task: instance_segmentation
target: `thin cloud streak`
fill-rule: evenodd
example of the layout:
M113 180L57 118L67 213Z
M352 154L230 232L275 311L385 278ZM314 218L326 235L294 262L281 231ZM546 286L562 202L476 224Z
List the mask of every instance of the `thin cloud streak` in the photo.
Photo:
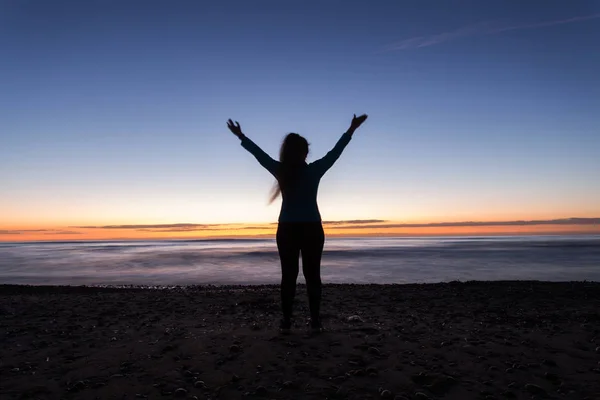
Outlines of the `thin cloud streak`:
M81 232L74 231L70 230L64 230L42 229L29 229L24 230L0 230L0 235L18 235L32 233L37 233L47 235L74 235L81 234Z
M366 224L377 223L388 222L385 220L374 219L370 219L368 220L352 220L330 221L323 221L322 224L325 225L333 225L352 224Z
M525 226L548 225L600 225L600 218L567 218L565 219L543 220L533 220L527 221L523 220L513 221L475 221L453 222L424 223L398 224L355 225L345 226L335 226L330 229L371 229L378 228L382 229L399 228L440 228L463 227L501 226Z
M356 220L348 220L326 221L322 221L322 224L327 225L336 225L352 223L357 224L363 224L376 223L387 222L387 220L373 219L369 219L361 220L363 219L358 219ZM270 223L270 225L275 225L279 224L276 222L272 222L274 223Z
M163 233L174 232L187 232L210 231L216 231L227 230L227 228L207 227L182 227L180 228L155 229L136 229L136 231L143 232Z
M174 224L148 224L126 225L115 225L93 226L76 226L72 228L87 229L111 229L109 230L122 229L126 230L129 229L133 230L150 229L200 229L219 226L223 226L226 224L205 224L183 223L178 223Z
M387 222L387 220L373 219L358 219L356 220L348 220L326 221L322 221L322 224L326 225L330 224L335 225L352 223L357 224L365 224L383 222ZM274 223L270 223L270 225L278 225L278 222L272 222Z
M432 35L419 36L402 40L399 42L386 46L382 51L399 51L427 47L455 40L461 38L466 37L488 35L496 34L508 31L540 28L545 27L572 23L590 20L600 18L600 14L593 14L586 16L573 17L567 19L528 24L508 26L494 27L491 22L484 22L473 25L462 27L456 30Z

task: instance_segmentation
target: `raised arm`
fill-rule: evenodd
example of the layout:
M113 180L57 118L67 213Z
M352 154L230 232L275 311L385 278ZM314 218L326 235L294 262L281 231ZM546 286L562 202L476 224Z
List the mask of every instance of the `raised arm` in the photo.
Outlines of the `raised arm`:
M276 176L277 168L279 163L273 159L266 153L257 145L243 134L240 125L236 120L235 124L230 118L226 124L231 131L231 132L238 137L241 141L241 145L255 157L259 163L273 175Z
M359 117L354 116L350 127L341 137L333 148L323 157L313 163L313 168L316 169L318 174L322 176L330 169L339 157L351 139L356 129L367 119L367 115L364 114Z

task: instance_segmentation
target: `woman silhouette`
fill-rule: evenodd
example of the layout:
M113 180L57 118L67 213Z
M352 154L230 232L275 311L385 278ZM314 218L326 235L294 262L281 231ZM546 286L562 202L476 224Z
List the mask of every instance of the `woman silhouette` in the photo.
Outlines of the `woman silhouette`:
M317 193L320 180L325 173L337 160L357 129L367 119L367 115L354 116L350 127L342 136L331 151L322 158L309 164L305 163L309 148L307 140L296 133L290 133L285 137L280 150L280 162L274 160L242 133L240 124L229 119L227 123L228 128L241 140L241 145L253 155L263 167L267 169L277 180L271 199L271 203L281 193L282 204L278 220L276 239L281 265L282 276L281 281L281 303L283 316L280 326L281 333L289 333L292 325L292 311L296 288L296 282L299 270L299 255L302 254L302 266L307 288L311 318L310 323L312 332L317 333L323 330L320 318L321 286L320 265L324 242L324 233L317 203Z

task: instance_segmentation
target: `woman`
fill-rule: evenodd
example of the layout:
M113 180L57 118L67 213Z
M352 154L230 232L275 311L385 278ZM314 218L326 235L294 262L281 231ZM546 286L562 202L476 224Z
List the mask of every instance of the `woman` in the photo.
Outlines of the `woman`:
M309 148L307 140L296 133L290 133L285 137L280 150L280 162L274 160L243 134L239 123L228 120L227 126L241 141L241 145L253 155L263 167L267 169L277 180L271 202L281 194L282 204L278 220L276 239L281 265L282 276L281 281L281 299L283 318L280 325L281 333L289 333L292 325L292 311L296 288L296 282L299 270L299 255L302 254L302 266L307 288L311 318L310 323L312 332L317 333L323 330L320 318L321 287L320 264L324 243L324 234L317 202L317 193L320 180L325 173L337 160L359 126L367 119L367 115L354 116L350 127L342 136L332 150L322 158L309 164L305 163Z

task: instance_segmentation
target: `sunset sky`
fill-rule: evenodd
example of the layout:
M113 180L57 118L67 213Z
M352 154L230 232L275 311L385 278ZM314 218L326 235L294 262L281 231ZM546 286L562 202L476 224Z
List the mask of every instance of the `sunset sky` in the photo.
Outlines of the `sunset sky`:
M225 128L228 117L240 122L245 133L276 159L283 135L293 130L310 141L309 162L324 156L350 124L353 113L368 113L370 117L320 184L319 207L330 235L411 235L600 232L600 1L339 1L35 1L0 1L0 241L273 235L281 201L267 205L273 179Z

